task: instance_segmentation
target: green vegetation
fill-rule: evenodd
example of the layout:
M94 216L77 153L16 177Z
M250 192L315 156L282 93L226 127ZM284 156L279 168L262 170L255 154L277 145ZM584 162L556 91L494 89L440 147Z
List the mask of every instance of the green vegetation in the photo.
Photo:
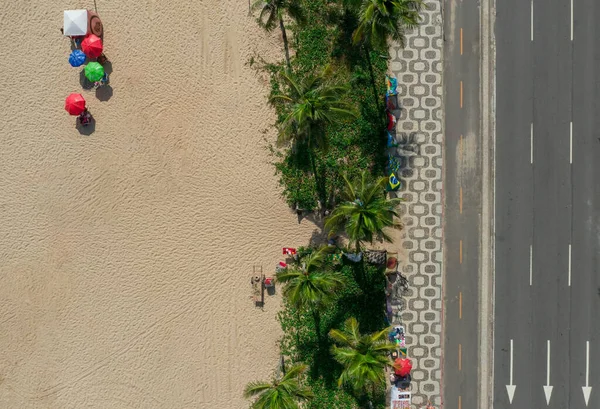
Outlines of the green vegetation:
M388 330L384 329L372 334L360 334L359 324L355 317L351 317L346 320L342 329L331 329L329 334L336 344L332 346L331 352L335 360L344 367L338 381L338 385L346 384L351 386L353 390L358 392L369 398L375 395L377 389L385 385L384 368L391 364L389 355L396 347L387 340Z
M356 252L376 238L391 241L386 229L399 227L395 220L400 200L386 198L387 177L383 177L386 163L385 112L382 105L389 39L398 40L403 46L405 30L415 27L419 23L422 0L257 0L253 10L260 10L258 21L268 31L279 25L282 32L286 63L266 65L271 75L272 88L269 100L277 114L278 144L270 147L285 199L290 206L303 211L332 210L325 224L331 235L344 230ZM278 316L284 333L281 343L281 352L286 362L294 364L281 380L249 383L245 391L245 397L258 397L251 406L256 409L294 409L300 406L309 409L350 409L368 406L380 409L385 407L384 367L393 364L388 354L394 348L387 340L387 323L385 315L385 279L383 268L377 268L362 261L355 263L342 256L343 249L325 246L300 249L294 264L276 274L277 281L283 284L285 307ZM294 35L288 43L286 18ZM295 56L290 58L289 47L295 49Z
M356 251L359 252L365 242L372 243L377 236L388 242L392 241L391 237L386 233L385 228L401 228L400 224L393 219L400 217L396 209L401 202L401 198L385 198L385 187L388 182L385 176L372 181L366 171L352 184L344 175L345 187L341 194L343 200L326 220L325 227L330 230L330 236L335 234L343 228L351 244L356 245Z
M308 309L313 315L315 323L315 328L319 329L320 312L325 308L331 305L335 298L335 292L343 288L346 283L346 277L342 274L327 267L326 256L332 249L327 246L323 246L317 250L306 255L300 260L295 267L285 269L276 274L276 280L284 285L283 294L287 299L289 303L299 310Z
M358 320L360 330L366 334L387 329L385 313L385 278L382 270L365 263L354 263L344 259L338 262L328 260L326 269L337 272L345 276L346 286L333 294L334 300L327 308L322 310L320 319L316 322L308 310L296 308L288 301L279 316L284 335L281 344L281 351L288 361L306 363L309 367L306 383L316 395L305 407L311 409L320 409L324 408L341 409L365 407L370 399L377 408L385 408L385 387L381 384L374 384L369 391L355 390L352 384L344 384L340 387L338 382L344 371L344 366L338 362L331 352L334 345L334 339L320 334L329 334L332 329L343 327L345 321L352 317ZM301 252L308 252L312 249L302 249Z
M297 53L290 64L295 78L306 78L305 83L310 84L312 78L319 78L316 90L323 84L336 84L335 102L344 104L339 115L328 115L327 120L319 122L317 134L307 142L302 135L298 141L294 140L290 149L274 149L276 169L280 177L284 197L290 206L309 211L319 208L333 208L338 192L344 185L340 174L347 173L352 177L369 168L374 174L384 174L386 161L384 128L384 113L371 96L370 65L358 48L352 42L352 35L358 20L356 14L340 4L325 0L299 0L298 3L304 11L305 24L296 26L292 43ZM385 91L383 78L387 69L386 49L371 52L374 76L380 79L377 88L378 99L382 101ZM290 86L282 66L274 70L272 95L288 95L295 92L296 87ZM271 98L278 115L279 129L294 130L284 126L293 111L293 105ZM359 116L346 114L355 111ZM299 126L299 134L306 133ZM311 142L313 138L318 139L316 143Z
M271 382L253 382L247 385L243 394L247 398L258 396L256 400L252 405L252 409L295 409L299 408L298 402L307 401L315 396L308 387L299 385L298 379L307 369L307 365L293 365L280 380L275 379Z

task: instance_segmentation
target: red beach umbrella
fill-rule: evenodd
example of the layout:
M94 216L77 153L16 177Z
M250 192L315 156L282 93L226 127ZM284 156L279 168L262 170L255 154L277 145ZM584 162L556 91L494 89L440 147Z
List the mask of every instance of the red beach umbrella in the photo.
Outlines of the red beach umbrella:
M76 93L72 93L66 98L65 103L65 110L71 115L77 116L78 115L85 111L86 107L86 102L82 95Z
M102 40L97 36L93 34L89 34L82 42L81 47L83 51L88 57L92 58L96 58L100 56L103 51L103 47Z
M407 376L410 372L412 368L412 363L410 359L404 358L397 358L394 363L395 373L395 374L400 376L403 377Z

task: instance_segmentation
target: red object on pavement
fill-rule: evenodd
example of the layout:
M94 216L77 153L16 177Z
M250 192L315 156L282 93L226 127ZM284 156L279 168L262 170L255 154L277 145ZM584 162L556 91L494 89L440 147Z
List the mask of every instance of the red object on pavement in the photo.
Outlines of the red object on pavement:
M89 34L82 42L81 47L83 51L88 57L92 58L96 58L100 56L103 51L103 47L102 40L97 36L93 34Z
M410 359L404 358L397 358L394 363L395 373L395 374L400 376L403 377L407 376L410 372L412 368L412 363Z
M80 114L85 111L86 107L86 102L84 98L81 94L73 93L66 98L65 103L65 110L71 115L75 116Z
M287 263L283 262L280 261L279 264L280 267L283 268L287 268Z
M394 115L393 115L389 112L387 112L388 123L387 128L388 131L392 131L395 127L397 121Z
M283 255L295 255L297 252L295 248L285 248L284 246L283 251Z

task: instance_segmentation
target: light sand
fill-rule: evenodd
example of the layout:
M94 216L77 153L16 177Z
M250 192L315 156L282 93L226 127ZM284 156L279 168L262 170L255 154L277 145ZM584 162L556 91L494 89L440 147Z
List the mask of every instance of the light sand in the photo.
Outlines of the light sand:
M254 262L264 265L265 272L272 272L283 247L306 244L315 226L304 220L301 225L283 202L263 138L274 140L272 111L266 104L267 84L246 64L255 50L268 60L284 58L277 33L265 34L248 15L247 3L239 0L96 2L105 27L105 50L113 65L111 99L100 102L93 91L81 91L78 69L68 66L69 42L60 35L63 9L93 8L93 1L4 2L0 14L0 275L0 409L57 408L247 408L249 403L240 395L248 380L268 379L278 362L277 341L281 334L276 316L281 296L269 297L264 312L253 307L249 282ZM64 98L71 92L82 92L98 124L92 136L83 136L74 128L75 120L63 110Z

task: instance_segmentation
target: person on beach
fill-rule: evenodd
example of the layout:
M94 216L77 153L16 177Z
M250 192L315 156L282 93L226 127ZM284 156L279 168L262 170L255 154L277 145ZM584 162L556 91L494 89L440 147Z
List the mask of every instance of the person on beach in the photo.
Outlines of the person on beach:
M82 126L87 127L91 122L92 117L87 108L78 116L78 118Z

